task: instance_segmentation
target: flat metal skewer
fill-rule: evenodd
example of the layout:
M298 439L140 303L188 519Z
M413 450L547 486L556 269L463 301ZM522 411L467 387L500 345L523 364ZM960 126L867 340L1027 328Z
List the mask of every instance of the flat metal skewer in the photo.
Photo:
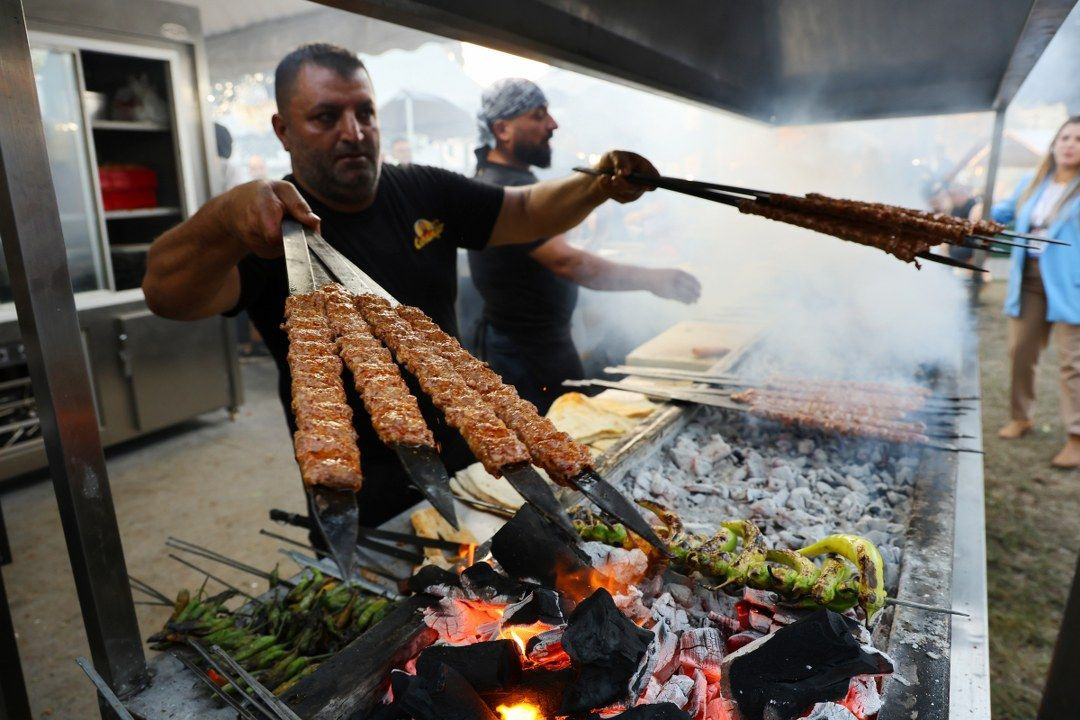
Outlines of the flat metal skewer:
M123 705L119 698L85 657L80 656L76 658L76 662L97 689L99 693L105 700L121 720L135 720L131 714Z
M230 668L240 676L249 686L281 720L302 720L299 716L281 700L274 695L249 673L245 670L225 651L219 645L214 645L211 649L228 664Z
M1022 233L1014 231L1003 230L997 234L1013 237L1035 240L1051 244L1066 246L1070 246L1072 244L1066 242L1037 235L1028 233Z
M263 529L259 529L260 534L273 538L304 549L315 554L319 558L326 558L333 559L332 553L313 547L309 544L289 538L285 536ZM384 570L374 567L355 564L353 570L365 571L385 578L396 582L400 580L398 577Z
M173 655L183 664L217 697L238 713L242 720L264 720L267 716L261 713L261 718L256 716L247 708L226 692L214 682L193 662L181 654Z

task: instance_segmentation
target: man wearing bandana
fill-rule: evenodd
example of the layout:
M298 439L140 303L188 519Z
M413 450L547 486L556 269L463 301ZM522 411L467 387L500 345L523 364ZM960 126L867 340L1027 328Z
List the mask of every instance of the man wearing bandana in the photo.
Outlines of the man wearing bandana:
M570 245L562 234L558 234L521 244L469 251L471 277L484 302L482 318L475 332L475 345L491 367L543 413L563 391L563 380L583 378L583 366L571 337L571 320L580 286L598 290L647 290L658 296L686 303L694 302L700 294L699 282L690 274L678 269L647 268L612 262ZM548 168L551 161L550 139L558 125L548 111L548 101L539 87L528 79L502 79L484 91L478 115L481 145L477 150L476 179L502 187L531 185L539 181L529 167Z

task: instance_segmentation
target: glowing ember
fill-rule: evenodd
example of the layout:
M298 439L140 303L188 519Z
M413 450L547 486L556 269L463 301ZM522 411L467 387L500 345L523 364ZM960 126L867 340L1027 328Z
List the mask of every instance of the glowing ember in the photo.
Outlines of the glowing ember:
M543 720L539 707L530 703L519 703L511 706L503 705L499 705L496 709L502 720Z

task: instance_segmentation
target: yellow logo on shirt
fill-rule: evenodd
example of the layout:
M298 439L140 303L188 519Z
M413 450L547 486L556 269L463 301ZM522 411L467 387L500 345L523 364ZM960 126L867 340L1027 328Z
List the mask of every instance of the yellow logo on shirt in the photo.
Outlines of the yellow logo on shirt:
M433 220L419 219L414 224L413 228L415 233L414 242L414 246L416 250L421 250L427 245L441 236L444 230L444 223L440 220Z

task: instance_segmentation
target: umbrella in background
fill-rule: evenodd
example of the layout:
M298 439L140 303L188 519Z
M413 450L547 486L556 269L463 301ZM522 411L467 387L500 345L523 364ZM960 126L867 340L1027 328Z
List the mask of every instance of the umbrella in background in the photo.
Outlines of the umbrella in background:
M444 140L450 138L467 138L476 135L476 121L472 114L444 98L435 95L413 91L402 91L379 108L380 132L385 140L398 135L408 140L412 144L416 136L421 135L433 140Z

